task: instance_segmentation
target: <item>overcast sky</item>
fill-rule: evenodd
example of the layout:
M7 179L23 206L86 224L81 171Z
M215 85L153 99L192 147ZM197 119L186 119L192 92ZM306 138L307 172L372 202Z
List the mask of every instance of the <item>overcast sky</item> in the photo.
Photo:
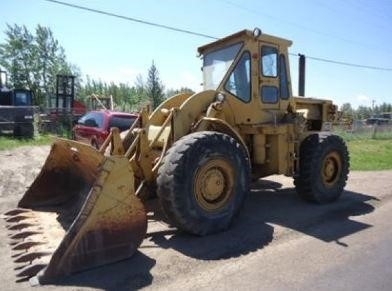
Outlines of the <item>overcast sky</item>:
M255 0L120 0L91 0L75 1L62 0L66 2L101 10L129 17L218 37L222 37L240 30L258 27L264 32L292 40L291 54L301 53L308 56L361 65L378 67L391 70L378 70L341 65L308 59L306 74L306 96L331 98L338 104L349 102L355 107L359 105L371 106L373 99L376 105L385 102L392 103L392 0L277 0L273 1ZM207 38L178 32L63 6L43 0L2 0L0 12L0 42L4 41L6 24L26 25L31 31L39 24L49 27L64 48L69 61L79 66L83 74L107 81L134 83L137 74L145 75L154 59L166 88L190 87L197 91L201 89L201 61L196 55L197 47L212 41ZM297 94L297 57L290 56L293 91Z

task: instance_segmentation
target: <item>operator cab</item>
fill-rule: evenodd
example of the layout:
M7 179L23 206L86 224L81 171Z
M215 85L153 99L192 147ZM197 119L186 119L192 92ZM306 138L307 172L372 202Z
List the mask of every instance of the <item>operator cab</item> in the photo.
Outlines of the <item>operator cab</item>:
M203 56L203 82L205 90L215 90L224 94L230 107L236 109L236 124L257 124L270 122L281 118L289 107L292 94L288 64L288 48L292 43L291 41L261 33L258 28L253 31L245 30L199 48L198 52ZM264 111L265 114L260 114L260 110Z
M33 96L32 91L24 89L16 89L12 90L2 87L0 93L0 105L9 106L33 106Z

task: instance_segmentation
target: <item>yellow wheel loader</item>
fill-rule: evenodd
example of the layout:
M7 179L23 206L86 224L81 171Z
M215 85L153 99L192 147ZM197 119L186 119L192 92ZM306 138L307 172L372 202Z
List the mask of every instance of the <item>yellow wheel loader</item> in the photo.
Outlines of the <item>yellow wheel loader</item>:
M166 100L151 113L147 107L141 111L139 118L123 137L114 128L99 150L73 141L60 139L55 142L41 172L20 201L17 208L5 214L19 276L45 283L81 270L131 257L146 235L147 223L144 200L157 196L169 222L181 230L198 235L206 235L227 229L241 208L252 180L274 174L293 176L296 189L300 197L318 203L327 203L335 200L343 193L349 170L349 155L343 139L330 133L332 123L336 117L336 106L328 100L292 96L288 57L290 41L255 31L244 30L201 47L197 50L203 58L204 91L194 94L178 94Z

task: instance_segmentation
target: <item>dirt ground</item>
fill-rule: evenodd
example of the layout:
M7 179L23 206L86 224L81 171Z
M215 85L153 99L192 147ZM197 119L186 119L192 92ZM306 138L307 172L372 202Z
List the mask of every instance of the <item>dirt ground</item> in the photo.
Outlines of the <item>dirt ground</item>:
M147 236L139 250L133 258L71 276L55 285L39 286L35 290L133 290L142 288L153 289L208 289L213 286L215 275L221 277L225 274L234 274L242 270L249 260L272 248L300 235L304 235L314 237L323 242L337 241L342 237L357 231L358 225L352 228L350 223L343 233L320 233L312 230L314 225L333 216L345 222L350 221L351 216L365 214L374 211L378 202L391 196L391 182L383 183L392 180L392 171L382 171L378 172L359 172L351 173L346 191L342 198L334 205L319 207L303 202L296 196L291 179L283 176L272 176L259 181L254 185L241 214L230 230L219 234L200 238L181 233L165 224L158 210L150 220ZM39 172L49 152L50 146L22 147L14 150L0 151L0 214L15 207L18 201ZM2 275L1 290L26 290L32 288L28 282L17 283L5 226L5 221L0 219L0 271Z
M0 151L0 199L1 211L11 207L15 207L15 203L26 190L26 189L32 182L39 172L41 166L44 162L50 148L49 146L23 147L11 150Z

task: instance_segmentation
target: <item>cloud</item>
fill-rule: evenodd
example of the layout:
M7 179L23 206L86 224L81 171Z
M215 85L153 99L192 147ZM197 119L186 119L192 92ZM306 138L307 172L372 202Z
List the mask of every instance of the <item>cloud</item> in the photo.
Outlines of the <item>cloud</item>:
M351 105L353 109L357 109L360 105L361 106L371 107L372 105L373 98L366 94L361 93L349 98L345 98L343 103L349 102Z
M357 102L360 102L367 103L371 102L371 98L369 96L362 94L358 95L355 98Z

